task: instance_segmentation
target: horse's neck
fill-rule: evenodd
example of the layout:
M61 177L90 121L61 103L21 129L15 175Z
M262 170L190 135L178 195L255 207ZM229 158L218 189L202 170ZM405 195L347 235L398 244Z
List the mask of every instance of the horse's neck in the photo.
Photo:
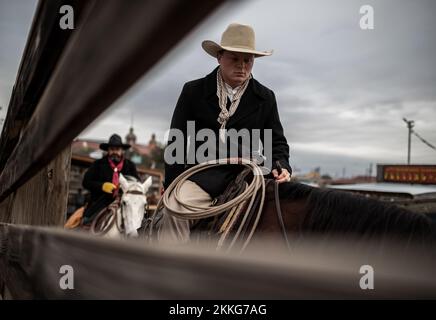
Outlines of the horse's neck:
M280 227L278 214L281 214L286 230L291 231L296 231L300 226L306 214L306 199L293 199L279 198L280 208L280 212L277 211L275 190L273 184L269 184L266 190L265 199L261 220L258 226L258 231L280 231Z

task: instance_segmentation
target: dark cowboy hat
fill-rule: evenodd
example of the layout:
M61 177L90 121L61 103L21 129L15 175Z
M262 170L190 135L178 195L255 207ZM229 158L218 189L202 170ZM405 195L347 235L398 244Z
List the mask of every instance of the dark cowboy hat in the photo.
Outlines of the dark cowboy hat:
M100 145L100 149L107 151L109 147L120 147L125 150L129 149L131 146L130 144L126 144L122 143L122 140L120 136L116 134L113 134L109 139L108 143L101 143Z

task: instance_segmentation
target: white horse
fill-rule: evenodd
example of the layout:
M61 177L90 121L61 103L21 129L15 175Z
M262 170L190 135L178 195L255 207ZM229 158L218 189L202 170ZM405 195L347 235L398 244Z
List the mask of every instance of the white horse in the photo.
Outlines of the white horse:
M119 177L120 187L123 192L118 210L116 212L115 221L104 236L111 238L120 238L125 236L130 237L137 237L138 235L137 229L141 227L147 203L146 194L152 183L152 178L150 177L143 183L133 180L127 180L121 173Z

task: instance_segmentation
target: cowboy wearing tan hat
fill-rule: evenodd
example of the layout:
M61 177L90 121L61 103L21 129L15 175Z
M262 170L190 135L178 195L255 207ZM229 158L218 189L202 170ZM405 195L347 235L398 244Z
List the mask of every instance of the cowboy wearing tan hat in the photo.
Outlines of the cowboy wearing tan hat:
M272 131L272 163L279 163L283 169L280 175L273 166L272 174L279 183L288 182L292 172L289 162L289 148L280 120L276 101L274 93L254 79L251 73L255 58L272 55L272 51L261 51L256 49L255 42L255 34L252 27L232 22L227 28L222 35L220 44L210 40L202 41L202 47L207 53L216 59L219 65L206 77L189 82L185 84L174 111L171 124L171 129L177 129L182 131L186 138L188 121L195 121L195 131L205 128L212 130L218 137L224 130L219 129L248 129L251 135L251 130L258 129L263 130L268 129ZM194 205L211 205L214 198L221 194L229 183L234 179L241 170L241 166L233 165L222 166L202 171L193 176L182 185L179 190L179 197ZM164 209L162 227L158 234L159 240L172 243L185 242L189 240L190 231L193 221L181 220L166 214ZM169 185L176 177L189 167L185 162L184 163L166 164L165 177L165 188ZM174 197L169 196L170 207L183 211L184 207L180 206ZM195 150L195 155L200 143L190 141ZM168 146L175 141L170 139ZM216 159L221 158L217 151Z

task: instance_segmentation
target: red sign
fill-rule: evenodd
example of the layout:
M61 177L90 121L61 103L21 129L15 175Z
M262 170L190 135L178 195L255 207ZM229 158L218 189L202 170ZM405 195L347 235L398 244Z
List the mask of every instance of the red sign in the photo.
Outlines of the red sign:
M406 183L429 184L436 184L436 165L384 165L383 168L383 182L399 182Z

